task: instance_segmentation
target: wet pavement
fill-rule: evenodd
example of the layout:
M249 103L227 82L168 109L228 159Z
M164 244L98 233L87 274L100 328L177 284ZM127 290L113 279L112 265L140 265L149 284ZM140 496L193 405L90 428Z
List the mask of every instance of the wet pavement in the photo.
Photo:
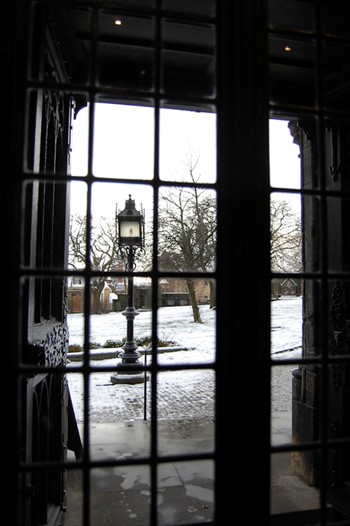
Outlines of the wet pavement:
M151 456L151 424L150 419L151 381L140 384L111 384L109 372L91 374L90 407L90 447L89 456L92 461L120 461L121 465L110 467L101 466L92 469L90 479L90 526L115 526L116 522L121 525L150 526L151 473L148 464L132 465L134 460ZM170 455L213 452L214 446L214 376L211 370L199 370L175 372L168 371L159 374L157 387L158 433L157 453L160 457ZM156 482L158 525L165 526L209 522L214 519L214 466L211 460L159 462ZM317 490L308 487L291 473L291 453L273 454L271 476L271 510L273 514L317 509L320 504ZM280 368L283 374L272 379L272 406L271 445L291 444L291 390L289 384L293 366ZM65 526L83 526L83 482L80 472L67 469L67 508ZM82 398L75 378L70 387L73 391L75 408L81 436L84 436L82 420ZM74 460L73 452L69 452L68 460Z
M119 524L141 526L150 525L150 502L151 474L148 465L124 465L116 467L101 467L91 470L91 503L90 510L92 526L115 526L117 518ZM159 525L184 524L209 521L213 519L213 508L214 496L213 491L214 469L213 462L209 460L167 462L159 463L157 477L157 509ZM150 456L151 440L150 421L140 421L110 424L91 424L91 445L90 454L92 460L127 460ZM158 423L158 456L207 452L213 451L213 423L209 421L168 421ZM65 526L82 526L82 484L81 475L74 471L68 471L67 509Z
M89 459L102 462L99 467L93 468L87 486L78 470L67 470L67 508L65 526L83 526L83 491L90 496L89 508L90 526L150 526L151 487L157 487L157 510L159 526L181 525L208 522L214 520L214 466L211 460L185 461L162 461L158 464L156 480L151 484L152 474L147 464L133 465L138 459L147 458L151 455L151 424L150 420L152 381L133 385L111 383L111 373L98 372L98 364L113 364L103 360L92 362L96 369L90 376L89 392L90 438ZM212 369L163 371L157 376L157 404L158 432L157 453L160 457L170 455L212 452L214 447L214 409L215 375ZM291 453L280 453L272 455L271 474L271 512L274 514L313 510L319 508L319 498L317 490L308 487L291 473ZM272 402L271 443L275 445L291 444L291 382L293 365L274 368L271 383ZM83 436L83 387L82 376L73 372L69 373L68 381L81 436ZM167 355L168 363L180 363L183 358L181 351ZM118 466L107 466L110 460L121 462ZM74 454L69 451L68 460L74 461ZM110 356L110 350L105 358L115 358Z
M90 485L90 510L91 526L115 526L117 520L120 525L150 526L150 517L151 473L148 465L123 465L125 461L148 457L151 452L151 423L147 420L130 420L125 422L107 423L92 423L90 429L90 458L97 461L120 460L122 464L116 467L99 467L91 470ZM157 503L158 523L163 526L210 522L214 517L214 466L211 460L199 460L197 461L162 462L158 465L157 482ZM214 445L214 425L211 419L171 420L158 422L158 456L212 452ZM317 509L319 505L319 498L317 490L308 487L291 474L289 453L273 455L272 467L271 488L272 497L271 513L279 513ZM65 526L83 526L82 478L80 472L68 470L67 507ZM291 440L290 417L289 412L282 412L275 415L272 422L271 439L274 445L287 443ZM68 460L75 460L73 455L70 451Z

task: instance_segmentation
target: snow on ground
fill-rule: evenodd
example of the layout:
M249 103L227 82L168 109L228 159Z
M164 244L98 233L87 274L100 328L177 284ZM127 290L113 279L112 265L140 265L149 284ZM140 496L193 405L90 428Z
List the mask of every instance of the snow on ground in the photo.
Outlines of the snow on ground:
M302 297L286 296L278 300L271 302L271 354L279 353L282 351L289 351L300 348L302 343Z
M185 306L181 307L163 307L158 310L158 335L160 339L171 341L187 348L192 349L191 356L195 356L195 360L209 361L213 359L215 351L215 324L216 310L210 310L208 306L201 306L201 316L204 324L198 324L193 322L191 307ZM274 354L283 351L290 351L301 346L301 323L302 315L301 311L302 301L301 297L287 296L271 303L271 353ZM108 340L121 340L126 334L126 320L121 312L113 312L102 315L92 315L90 319L91 341L102 346ZM68 314L69 332L69 343L83 345L84 341L83 335L84 319L82 314ZM135 338L141 338L151 335L151 311L142 311L136 316L134 326ZM189 357L188 352L177 355L181 360Z
M208 306L201 306L202 324L194 323L191 308L186 307L163 307L158 310L158 337L182 346L187 350L162 353L158 355L159 364L202 363L211 363L215 358L215 324L216 310L210 310ZM213 413L214 375L212 370L162 372L158 377L159 408L160 413L169 418L175 417L178 404L182 404L183 417L188 418L210 417ZM119 418L140 418L140 399L144 397L144 385L118 385L118 390L110 381L111 373L95 372L91 374L90 387L90 409L92 421L113 421ZM293 297L284 297L271 303L271 354L279 358L299 357L301 352L302 328L301 298ZM126 334L126 320L122 313L113 313L91 316L91 341L102 345L108 340L121 340ZM296 366L287 365L282 367L273 367L271 381L273 410L280 411L291 410L291 372ZM78 422L82 421L82 403L83 383L81 374L69 373L68 381ZM68 314L69 344L83 344L83 330L84 320L82 314ZM135 317L135 337L142 338L151 334L151 311L142 311ZM100 361L92 360L91 365L95 367L114 367L121 360L115 357ZM72 362L69 367L80 366L80 362ZM205 397L206 403L197 402ZM167 404L167 398L171 399L171 405Z
M297 359L301 356L302 336L302 297L285 296L278 300L271 303L271 353L273 358L284 359L282 358ZM294 365L287 365L285 366L272 367L271 374L271 388L272 412L285 411L290 411L292 402L292 371L298 366Z
M206 306L201 307L202 324L193 323L191 307L187 306L177 307L163 307L158 310L158 338L165 341L170 341L182 346L191 350L191 359L208 362L213 360L215 349L215 311ZM98 344L102 345L108 340L122 340L126 335L126 317L120 312L112 312L107 314L91 316L91 341ZM84 320L82 314L69 314L68 318L69 330L69 343L83 345L83 326ZM134 321L134 338L140 338L151 336L152 315L150 311L140 311ZM189 357L189 351L183 351L182 354L177 354L177 359L187 361Z

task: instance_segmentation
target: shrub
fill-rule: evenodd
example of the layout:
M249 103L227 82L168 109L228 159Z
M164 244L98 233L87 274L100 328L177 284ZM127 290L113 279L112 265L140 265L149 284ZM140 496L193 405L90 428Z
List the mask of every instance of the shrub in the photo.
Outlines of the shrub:
M118 347L118 348L122 346L123 345L123 341L119 340L113 340L109 339L111 340L106 340L102 347L105 348L114 348Z
M110 339L105 341L104 345L94 342L90 342L89 349L110 348L119 348L123 346L126 341L126 337L121 340L114 340ZM135 338L135 342L136 342L138 346L148 346L152 340L151 336L147 336L139 338ZM175 342L173 341L161 339L157 338L157 347L167 347L175 344ZM83 346L76 344L72 344L68 346L68 352L70 353L79 352L83 352Z
M83 347L80 345L76 344L72 344L68 346L68 352L73 353L77 352L81 352L83 351Z
M91 349L97 349L101 348L101 344L99 343L94 342L90 342L89 347Z
M151 343L152 339L151 336L147 336L145 337L136 339L136 343L141 346L147 346ZM158 338L157 341L157 347L167 347L172 345L176 342L160 339Z

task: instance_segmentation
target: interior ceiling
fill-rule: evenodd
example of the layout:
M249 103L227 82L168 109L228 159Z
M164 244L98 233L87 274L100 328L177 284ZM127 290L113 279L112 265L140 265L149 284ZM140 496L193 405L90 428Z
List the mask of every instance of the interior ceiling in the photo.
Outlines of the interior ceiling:
M325 36L320 47L304 37L314 31L314 19L313 2L305 0L269 0L269 17L270 91L272 103L279 104L291 103L308 106L313 104L315 79L320 73L327 101L334 107L349 108L350 68L350 4L334 0L321 2L321 30ZM186 104L196 109L203 107L202 99L209 101L214 95L214 61L215 33L210 21L214 14L214 0L163 0L163 8L167 15L163 18L161 59L162 67L162 86L169 99L169 105L176 105L176 98L186 100ZM97 65L96 76L104 94L101 100L122 100L124 92L130 102L140 100L140 93L147 104L147 93L153 89L154 51L155 28L151 14L155 0L124 0L124 4L117 13L112 11L100 11L97 36ZM91 11L82 7L58 7L53 13L53 23L71 82L80 86L88 83L90 72L89 58L93 49L91 33ZM315 59L319 51L321 69L316 71ZM335 37L342 39L342 46L335 45ZM118 17L122 25L114 24Z

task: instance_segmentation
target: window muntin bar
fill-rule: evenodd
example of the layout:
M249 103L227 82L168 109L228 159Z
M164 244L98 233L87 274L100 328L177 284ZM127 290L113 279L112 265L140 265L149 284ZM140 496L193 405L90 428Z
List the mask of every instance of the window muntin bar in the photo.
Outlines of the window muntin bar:
M315 150L315 158L318 164L319 170L317 174L318 182L317 186L312 186L309 190L314 198L320 202L320 211L319 215L322 227L321 232L323 236L324 228L327 224L327 201L328 195L326 195L324 191L327 186L326 179L327 168L324 164L325 154L324 156L325 148L323 141L323 136L324 132L327 127L326 122L320 114L326 106L326 99L319 89L325 86L321 78L320 72L321 72L324 65L321 57L327 55L329 48L322 50L322 45L320 45L319 34L319 28L315 23L316 31L312 36L315 47L315 67L314 69L317 77L313 86L315 94L312 89L311 97L317 99L317 104L312 105L308 98L304 99L302 95L299 99L288 99L287 94L283 93L283 97L279 98L274 94L275 99L271 98L271 107L273 107L275 112L280 111L280 115L287 116L290 114L294 116L303 116L308 115L316 120L316 125L315 129L317 138L317 146ZM317 267L317 274L311 265L307 274L308 278L315 283L319 283L321 292L320 295L320 309L322 322L322 327L326 326L326 328L321 330L323 334L323 341L320 341L321 359L321 375L323 375L323 380L326 378L325 368L325 364L327 364L327 353L326 336L327 326L324 322L327 318L328 303L328 298L327 296L329 288L329 284L328 282L330 277L328 273L329 257L328 258L329 250L324 242L324 238L322 238L323 243L320 248L316 247L317 250L320 250L320 263ZM93 103L95 99L96 81L98 76L102 78L102 74L97 75L94 69L94 64L91 63L92 68L89 68L89 82L92 81L89 85L89 90L91 94L90 98ZM88 204L88 212L90 209L90 201L92 176L93 172L92 167L92 162L93 158L91 145L92 143L90 136L90 166L88 172L88 192L89 198L87 202ZM86 310L87 315L86 320L85 333L89 333L89 323L88 318L90 306L90 284L88 281L86 284L87 289ZM99 47L98 42L98 38L100 34L94 33L91 40L93 53L90 55L94 62L98 55L96 52ZM308 9L311 6L317 8L313 13L315 21L319 20L318 14L319 16L321 6L315 3L313 4L308 3L307 5ZM156 265L153 265L153 287L156 288L158 280L160 276L157 269ZM89 390L89 383L88 379L91 372L86 366L86 363L83 370L86 381L87 394ZM84 509L84 516L88 521L89 509L88 495L87 493ZM85 459L86 463L84 464L85 474L86 475L92 466L87 455ZM95 5L91 12L93 14L93 18L95 21L100 13L99 7ZM101 95L110 95L110 86L101 86ZM327 396L327 382L323 381L322 384L322 395L325 400ZM244 180L246 184L250 184L249 178L243 177L244 171L243 162L240 166L242 172L239 171L242 180ZM321 518L325 525L325 511L324 502L321 498ZM155 191L155 202L158 203L158 185L157 174L155 175L156 183L154 187ZM90 263L90 254L88 246L87 249L87 267L89 272L91 268ZM249 113L250 107L247 105L246 109L247 113L246 119L251 125L252 119L249 119ZM249 164L249 160L247 155L237 156L238 159L245 159L245 162ZM251 221L248 228L246 230L252 233L254 232L253 226L253 221ZM86 490L89 485L88 477L85 477L84 485ZM156 314L156 311L155 307L156 303L155 294L153 294L153 306ZM327 447L324 443L321 449L321 453L324 454ZM238 308L237 310L234 306L233 311L239 320ZM154 480L154 471L153 471L155 464L152 464L152 473L151 480ZM237 24L236 19L230 17L230 22ZM89 438L89 431L84 431L85 438ZM242 76L246 80L250 79L246 70L246 75ZM172 97L168 97L174 102L175 98L174 92L172 92ZM343 268L339 268L336 273L340 274L343 272ZM219 199L219 203L222 204L222 195L220 192ZM219 283L220 295L221 291L222 282L220 278ZM310 197L307 192L303 191L303 196ZM236 273L238 267L236 260L234 268ZM157 325L157 319L154 319L151 324ZM153 502L153 518L155 514L155 510L154 501ZM304 112L298 111L302 105L304 108ZM160 2L158 5L158 14L161 13L160 8ZM323 437L327 435L324 428L322 434ZM154 97L159 99L159 92L157 92ZM247 253L245 253L245 263L248 260ZM308 27L310 24L306 22L304 29ZM307 40L306 36L302 35L302 40ZM240 356L239 351L242 346L238 346L238 355ZM140 99L144 97L144 93L140 94ZM155 106L157 108L159 101L157 99ZM325 409L325 421L327 421L327 415ZM245 90L249 84L250 85L248 81L245 85ZM239 141L239 133L237 133L237 141ZM158 51L161 49L158 41ZM51 269L45 269L45 271L51 272ZM336 105L331 104L333 110ZM93 128L93 121L91 124L91 131ZM158 85L160 85L159 78L157 79ZM218 215L221 219L221 210ZM298 6L302 6L303 4L299 2ZM204 105L204 100L199 101ZM232 115L228 110L228 114L232 117ZM245 311L249 312L249 309L243 309ZM85 419L88 421L88 414ZM160 41L160 35L158 34L158 38ZM155 65L159 68L159 63ZM193 103L193 99L191 99L190 103ZM236 182L239 187L240 182ZM252 316L252 320L257 317ZM74 5L73 1L69 4ZM220 121L220 126L222 125L222 121ZM251 354L256 357L255 353ZM233 92L237 94L237 90ZM186 100L187 104L190 100ZM197 99L195 103L199 103ZM250 140L248 144L252 144ZM233 147L232 143L229 147ZM256 186L260 189L260 185ZM257 217L261 217L258 213ZM329 239L333 238L329 235ZM249 349L249 341L247 346ZM326 484L324 480L322 484ZM39 5L39 2L34 5ZM306 81L309 82L309 77ZM90 114L93 115L93 110ZM248 136L251 140L251 135ZM232 169L232 164L229 168ZM49 173L49 168L46 169ZM48 174L46 179L49 179ZM253 219L256 219L255 214ZM243 308L240 303L240 308ZM87 336L85 341L88 341ZM154 399L152 404L155 404ZM206 21L211 23L213 21ZM157 130L155 133L157 137ZM35 271L36 273L36 269L31 269ZM113 93L116 94L117 90ZM300 23L298 27L301 27ZM253 138L255 136L253 132ZM219 153L222 153L221 149ZM240 250L240 256L242 253ZM223 350L224 346L221 347ZM235 201L236 205L237 201ZM221 178L221 171L220 176Z

